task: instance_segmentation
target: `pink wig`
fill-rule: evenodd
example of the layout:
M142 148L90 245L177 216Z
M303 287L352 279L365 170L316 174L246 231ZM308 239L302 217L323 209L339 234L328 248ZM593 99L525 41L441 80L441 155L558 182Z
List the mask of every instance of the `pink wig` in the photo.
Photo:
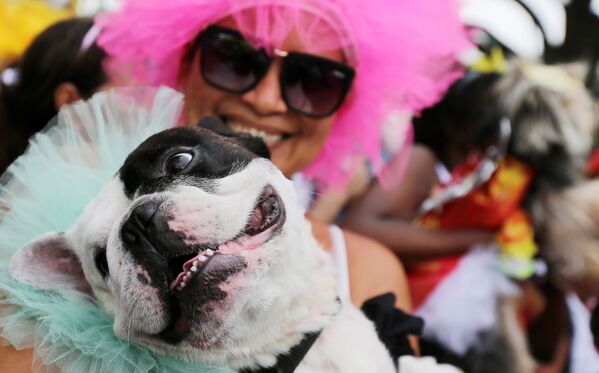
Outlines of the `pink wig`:
M179 68L189 45L206 26L230 15L235 18L242 32L277 46L292 28L300 29L304 44L313 52L342 48L349 62L357 71L352 94L338 112L333 128L324 148L317 159L305 170L305 174L325 186L343 185L347 181L356 162L361 159L367 159L378 175L384 165L382 153L383 134L398 133L383 128L392 112L416 113L438 101L452 82L461 76L462 69L456 59L456 55L469 47L467 34L458 16L458 6L455 0L128 0L119 12L98 17L97 23L103 29L97 43L110 55L109 71L139 84L166 85L176 88Z

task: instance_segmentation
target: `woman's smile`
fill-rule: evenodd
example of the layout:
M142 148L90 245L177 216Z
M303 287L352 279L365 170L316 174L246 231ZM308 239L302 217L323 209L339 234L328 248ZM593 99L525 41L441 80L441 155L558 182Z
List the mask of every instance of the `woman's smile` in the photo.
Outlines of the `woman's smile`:
M229 127L234 133L246 133L252 136L261 138L271 150L280 142L291 137L293 134L286 133L278 129L272 127L254 123L254 122L241 117L225 116L221 116L221 118Z

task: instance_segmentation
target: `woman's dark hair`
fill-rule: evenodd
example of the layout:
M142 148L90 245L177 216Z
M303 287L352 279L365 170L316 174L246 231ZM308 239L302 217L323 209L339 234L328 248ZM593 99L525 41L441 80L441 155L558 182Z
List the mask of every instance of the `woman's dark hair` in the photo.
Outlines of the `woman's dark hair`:
M8 165L26 149L28 139L43 128L58 113L55 107L54 94L59 85L66 82L72 83L83 98L88 98L103 84L108 81L102 65L106 54L94 42L87 48L82 49L82 41L93 25L93 20L85 18L76 18L56 23L41 33L28 48L20 60L11 66L19 73L16 82L6 85L0 83L0 175Z
M501 75L493 73L480 73L469 70L465 76L454 84L439 103L432 107L423 111L419 117L414 118L415 142L429 147L435 154L438 159L447 165L452 165L452 153L461 152L463 157L474 148L479 124L488 113L488 98L490 89Z

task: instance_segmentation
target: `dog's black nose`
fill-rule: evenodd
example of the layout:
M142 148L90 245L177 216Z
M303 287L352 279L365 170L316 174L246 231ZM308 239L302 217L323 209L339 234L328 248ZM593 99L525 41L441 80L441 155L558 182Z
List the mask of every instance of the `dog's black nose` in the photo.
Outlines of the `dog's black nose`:
M132 213L132 217L138 221L141 226L146 226L150 223L152 218L162 203L159 201L151 200L141 204L134 209Z
M130 245L135 244L138 239L138 235L142 232L146 231L154 225L153 218L158 210L162 202L154 200L148 200L134 208L129 217L124 223L122 229L122 238L125 244Z

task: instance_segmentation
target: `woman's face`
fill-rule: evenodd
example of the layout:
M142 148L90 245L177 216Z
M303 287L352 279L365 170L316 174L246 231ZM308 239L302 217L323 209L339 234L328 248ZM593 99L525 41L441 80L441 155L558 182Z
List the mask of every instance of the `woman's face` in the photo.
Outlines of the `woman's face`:
M223 91L207 84L201 76L199 65L200 53L196 52L190 65L183 67L182 89L186 96L186 119L189 124L196 124L201 117L208 115L217 116L224 120L234 131L243 131L262 138L270 148L273 163L279 167L286 176L302 170L317 157L324 145L336 116L335 114L322 118L313 118L294 112L287 107L281 95L279 79L281 64L281 58L274 59L266 75L255 88L241 95ZM281 49L287 51L308 52L294 31L283 42ZM340 49L316 54L343 63L343 54ZM230 28L238 29L232 16L222 20L218 25Z

